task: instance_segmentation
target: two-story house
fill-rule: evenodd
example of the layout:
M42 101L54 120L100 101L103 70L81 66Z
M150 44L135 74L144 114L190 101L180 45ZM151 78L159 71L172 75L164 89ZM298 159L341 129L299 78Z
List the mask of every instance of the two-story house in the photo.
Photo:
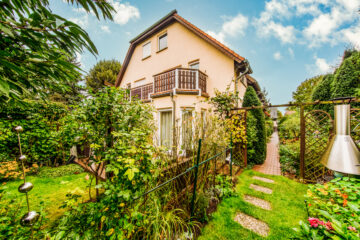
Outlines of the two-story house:
M147 103L152 104L157 111L155 118L158 124L158 137L160 145L171 146L173 130L176 122L187 124L195 112L203 114L212 107L203 100L214 96L214 90L225 91L230 84L230 90L237 90L241 99L248 85L253 85L256 90L261 90L255 80L249 76L252 72L247 60L224 45L177 14L175 9L132 40L116 82L116 87L129 88L132 97L137 97Z

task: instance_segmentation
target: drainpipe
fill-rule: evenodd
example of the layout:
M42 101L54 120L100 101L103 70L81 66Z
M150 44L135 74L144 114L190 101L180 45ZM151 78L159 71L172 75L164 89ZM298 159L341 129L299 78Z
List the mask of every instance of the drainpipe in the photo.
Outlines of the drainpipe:
M172 92L171 91L170 95L172 103L172 113L173 111L172 118L172 129L173 133L172 151L173 158L175 158L177 153L176 133L176 125L175 127L176 121L176 103L174 99L174 93Z

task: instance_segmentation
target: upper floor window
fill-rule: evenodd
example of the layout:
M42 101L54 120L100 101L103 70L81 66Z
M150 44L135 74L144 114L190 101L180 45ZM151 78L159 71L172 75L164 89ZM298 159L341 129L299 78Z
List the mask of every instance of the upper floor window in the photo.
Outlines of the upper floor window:
M149 57L151 54L151 42L149 42L143 45L143 59Z
M190 64L189 63L189 67L192 69L199 69L199 62L197 61L198 62L194 62Z
M158 50L160 51L166 48L167 48L167 33L164 34L159 36L158 41Z

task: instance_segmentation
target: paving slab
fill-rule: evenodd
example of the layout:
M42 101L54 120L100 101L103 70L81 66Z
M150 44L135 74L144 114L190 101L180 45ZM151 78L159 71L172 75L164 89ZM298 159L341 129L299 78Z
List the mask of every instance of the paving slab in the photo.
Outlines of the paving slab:
M268 236L270 229L268 225L264 222L248 215L240 212L238 213L237 213L234 219L234 221L238 222L239 224L245 228L250 230L261 236L266 237Z
M258 180L268 183L275 183L275 181L271 179L266 178L257 176L253 176L252 178Z
M269 188L261 186L254 184L250 184L250 188L254 189L254 190L262 192L268 194L272 194L273 190Z
M245 201L256 206L261 208L265 210L270 210L272 209L271 204L271 203L267 201L253 196L247 195L245 195L244 198Z

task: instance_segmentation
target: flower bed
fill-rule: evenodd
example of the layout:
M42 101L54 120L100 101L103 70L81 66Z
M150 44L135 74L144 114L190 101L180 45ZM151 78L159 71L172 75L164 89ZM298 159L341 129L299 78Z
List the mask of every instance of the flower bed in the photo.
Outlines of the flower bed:
M307 222L300 221L300 228L295 229L301 239L359 239L360 221L360 199L359 195L360 191L360 179L345 177L343 178L337 178L328 183L322 184L310 185L307 194L308 201L306 202L310 218L309 217Z

